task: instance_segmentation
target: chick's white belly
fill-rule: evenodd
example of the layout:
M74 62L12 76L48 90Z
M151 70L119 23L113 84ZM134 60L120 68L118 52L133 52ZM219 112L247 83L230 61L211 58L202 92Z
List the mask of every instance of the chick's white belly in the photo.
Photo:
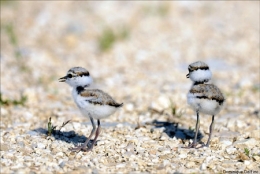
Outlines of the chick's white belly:
M105 118L115 113L116 109L117 108L107 105L92 104L86 101L79 101L78 103L77 101L77 106L78 106L81 112L84 116L90 116L96 119L100 119Z
M222 105L218 105L220 104L215 100L205 99L201 99L197 98L193 95L192 94L188 94L188 103L196 112L198 111L204 113L204 114L215 115L219 112L222 107Z

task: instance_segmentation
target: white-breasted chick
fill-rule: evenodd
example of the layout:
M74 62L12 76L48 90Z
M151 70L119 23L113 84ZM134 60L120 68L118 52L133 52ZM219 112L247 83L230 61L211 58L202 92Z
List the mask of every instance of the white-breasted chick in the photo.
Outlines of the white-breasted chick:
M190 64L188 68L189 72L189 73L185 76L193 81L193 84L191 88L188 93L187 98L188 103L193 109L196 113L197 115L196 130L194 139L192 144L189 145L188 148L196 148L197 144L197 137L199 129L200 120L199 117L199 113L202 113L212 115L212 121L209 130L209 137L207 142L205 146L208 147L210 143L211 138L214 127L214 116L219 113L223 106L224 100L225 100L223 95L219 89L218 88L218 87L212 84L207 84L207 82L211 79L211 75L212 75L207 64L203 62L199 61Z
M106 118L115 113L117 109L121 107L124 103L118 104L111 96L104 92L98 89L88 89L92 82L93 81L91 77L89 72L84 68L80 67L75 67L70 69L67 73L67 75L59 79L60 82L65 82L73 88L72 93L73 99L83 115L90 118L93 128L90 135L83 145L69 149L75 151L83 150L84 151L91 151L100 133L100 119ZM96 133L94 140L90 147L87 146L94 133ZM97 119L97 124L98 126L97 129L93 119Z

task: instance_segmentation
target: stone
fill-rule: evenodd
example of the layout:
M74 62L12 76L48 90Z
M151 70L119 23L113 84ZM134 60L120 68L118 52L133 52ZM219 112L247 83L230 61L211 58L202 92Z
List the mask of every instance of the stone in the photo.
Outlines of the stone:
M200 167L200 170L206 170L207 166L205 163L202 163Z
M59 162L59 167L63 168L65 165L66 164L65 161L64 162L63 160Z
M188 168L191 168L197 165L194 164L196 163L192 161L188 162L185 166Z
M240 148L238 149L242 149L244 150L246 148L250 149L254 147L257 143L257 141L255 139L251 138L250 139L246 139L234 142L233 145L235 147Z
M120 163L122 164L118 164L117 163L116 168L124 168L126 165L126 163Z
M226 151L230 156L230 154L234 154L237 150L237 149L231 146L227 148L226 147Z
M7 144L3 143L1 143L0 146L0 151L8 151L9 150L9 146Z
M170 137L164 132L163 132L160 138L160 140L164 141L168 139Z
M256 155L252 157L254 158L253 159L258 162L260 162L260 157Z
M251 137L257 139L255 140L260 140L260 130L253 130L251 133Z
M134 110L134 105L131 103L129 103L125 105L126 110L130 112Z
M46 148L46 145L42 143L37 143L37 148L44 149Z
M237 158L242 161L245 161L250 159L247 155L241 152L240 153L239 151L238 156Z
M181 154L180 153L179 158L187 158L187 154L183 153L185 154Z
M251 162L249 160L245 160L244 163L246 166L250 165Z

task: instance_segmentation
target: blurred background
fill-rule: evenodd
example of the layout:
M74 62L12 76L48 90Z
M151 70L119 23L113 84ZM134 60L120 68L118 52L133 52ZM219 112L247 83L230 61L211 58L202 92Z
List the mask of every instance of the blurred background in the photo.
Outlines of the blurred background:
M68 69L75 66L81 66L89 70L94 80L94 86L100 88L111 95L119 102L125 103L125 108L114 118L120 121L135 122L137 116L147 113L150 107L160 110L173 106L179 114L193 114L192 110L186 105L186 94L192 84L186 77L188 65L199 59L208 63L213 73L213 83L217 84L227 98L227 111L233 107L243 105L248 113L259 112L259 2L237 1L219 1L215 2L203 1L144 2L118 1L95 2L71 1L42 2L24 1L1 1L1 105L13 105L25 104L27 108L37 109L45 112L35 112L36 116L47 115L39 118L45 120L57 109L65 107L69 110L77 110L72 99L67 85L59 83L57 79L65 75Z
M1 131L1 168L4 173L48 173L53 172L60 173L80 170L85 173L127 173L135 171L149 173L159 170L163 173L171 173L175 171L182 173L216 173L232 171L253 171L259 169L259 134L260 102L259 15L259 1L109 1L1 1L1 89L0 93L1 117L0 127ZM73 66L82 66L89 71L94 80L93 87L101 89L109 94L119 103L124 102L124 107L107 119L102 120L102 132L98 140L98 144L91 153L78 153L76 157L67 150L73 146L72 140L79 137L86 138L91 130L90 121L82 116L73 101L69 85L57 81ZM188 151L180 147L188 145L190 139L194 137L196 118L194 111L188 106L186 96L192 84L186 77L188 65L199 60L206 62L212 71L213 77L212 82L220 88L226 98L224 108L215 118L215 127L211 147L206 149ZM200 121L200 130L199 137L206 143L211 117L202 115ZM61 129L65 136L46 137L47 125L51 133L51 126L58 126L71 119L71 122ZM132 151L125 150L130 144ZM52 122L48 125L49 117Z

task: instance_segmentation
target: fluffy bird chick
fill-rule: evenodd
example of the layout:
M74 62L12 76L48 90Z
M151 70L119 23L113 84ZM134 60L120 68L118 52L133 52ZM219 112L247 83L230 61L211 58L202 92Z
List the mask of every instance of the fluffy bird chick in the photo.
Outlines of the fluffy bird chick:
M91 79L89 72L85 68L79 67L75 67L70 69L67 73L67 75L59 79L60 82L65 82L73 87L72 94L74 101L84 116L89 117L93 128L90 135L83 145L69 149L73 151L78 151L82 150L84 151L88 151L92 150L95 143L100 133L100 119L109 117L111 115L116 112L117 109L121 107L124 103L118 104L111 96L104 92L98 89L88 89L88 88L92 82L92 77ZM95 136L92 144L88 147L90 140L95 133ZM94 119L97 119L97 123L98 127L97 128L94 122Z
M189 145L188 148L196 148L197 144L197 137L199 129L200 124L199 113L202 113L212 115L212 120L211 124L209 128L209 135L207 143L203 146L209 147L210 142L214 127L214 119L215 115L219 113L223 106L224 100L225 100L222 93L221 92L218 88L218 87L212 84L207 84L207 82L211 79L211 75L212 75L207 64L203 62L199 61L190 64L188 68L189 72L189 73L185 76L193 81L193 84L191 88L188 93L187 98L188 103L196 113L197 115L196 130L194 139L192 144Z

